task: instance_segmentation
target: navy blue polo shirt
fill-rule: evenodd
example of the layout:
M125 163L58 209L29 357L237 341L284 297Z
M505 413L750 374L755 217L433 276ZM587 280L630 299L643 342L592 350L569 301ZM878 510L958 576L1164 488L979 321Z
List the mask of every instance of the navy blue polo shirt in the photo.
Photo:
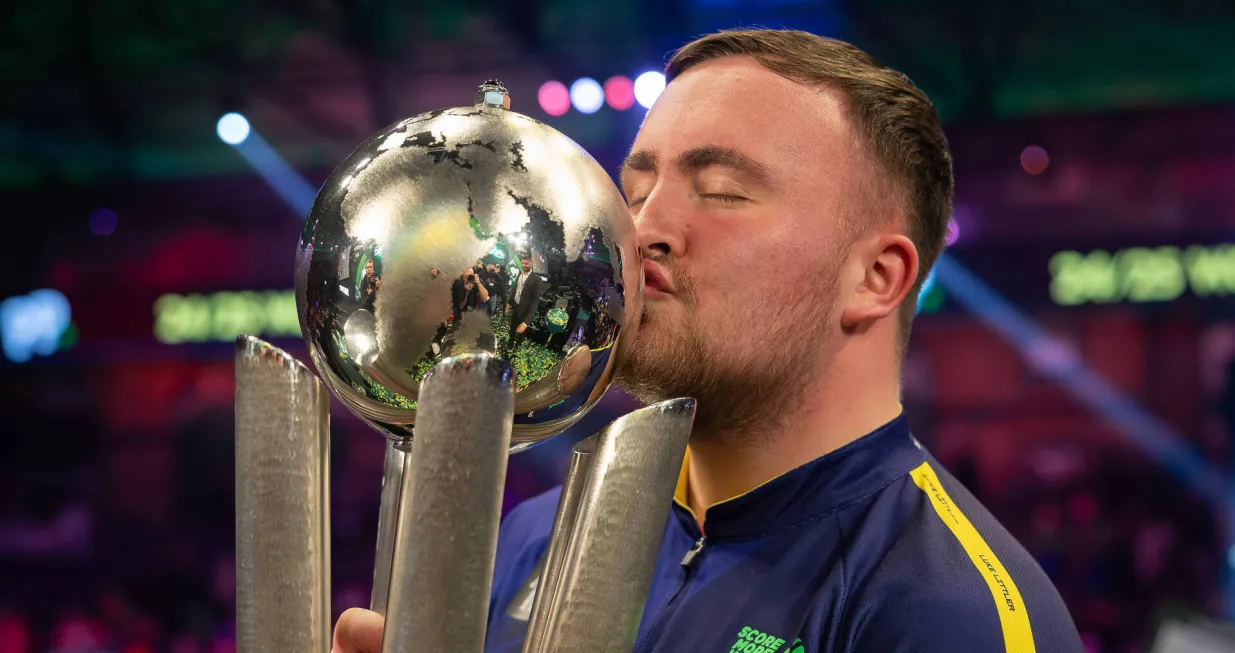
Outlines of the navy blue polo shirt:
M707 508L705 537L685 501L685 465L659 554L634 653L941 653L948 652L1083 653L1077 630L1057 591L1029 553L913 438L903 415L874 432L737 497ZM546 551L560 488L524 502L509 514L501 527L486 645L488 653L520 652L542 557Z

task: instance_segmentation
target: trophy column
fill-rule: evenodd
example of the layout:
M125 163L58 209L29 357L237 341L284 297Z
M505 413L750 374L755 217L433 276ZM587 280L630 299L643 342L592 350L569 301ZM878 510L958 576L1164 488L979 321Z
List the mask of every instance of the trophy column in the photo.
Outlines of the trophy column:
M408 469L411 447L411 442L388 440L385 456L379 514L374 576L371 597L370 609L384 617L387 613L391 578L392 564L395 548L396 526L399 522L402 505L403 485Z
M514 375L509 364L487 353L454 356L439 362L422 382L414 446L402 480L401 506L394 543L387 614L382 653L409 653L413 651L450 651L456 653L482 653L513 419Z
M288 354L257 338L244 335L236 341L236 573L237 598L236 643L238 653L328 652L331 646L329 500L329 395L315 375Z

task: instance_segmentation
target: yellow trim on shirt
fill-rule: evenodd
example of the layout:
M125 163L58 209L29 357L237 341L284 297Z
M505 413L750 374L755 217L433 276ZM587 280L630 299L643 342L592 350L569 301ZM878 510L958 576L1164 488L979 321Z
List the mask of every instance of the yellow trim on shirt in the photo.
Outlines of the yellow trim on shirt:
M690 452L688 447L685 452L674 495L674 501L689 510L689 502L688 475Z
M998 611L1006 653L1035 653L1035 645L1026 607L1012 578L981 535L950 498L928 462L924 462L909 473L915 483L926 495L935 511L957 539L984 580L990 590Z

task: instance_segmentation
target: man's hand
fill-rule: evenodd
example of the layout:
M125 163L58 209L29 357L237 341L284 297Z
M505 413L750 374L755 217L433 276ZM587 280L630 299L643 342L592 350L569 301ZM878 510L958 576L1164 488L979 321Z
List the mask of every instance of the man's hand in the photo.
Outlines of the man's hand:
M384 619L375 612L358 608L352 608L345 611L341 616L338 622L334 633L332 653L380 653L383 634Z
M527 327L526 323L520 323L520 324L516 329L516 333L523 334Z

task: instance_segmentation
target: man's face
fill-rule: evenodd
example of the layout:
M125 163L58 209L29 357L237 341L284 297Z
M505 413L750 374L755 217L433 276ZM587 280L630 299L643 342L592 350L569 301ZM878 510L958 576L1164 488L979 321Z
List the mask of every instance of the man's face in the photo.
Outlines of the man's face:
M839 271L854 237L852 227L863 206L860 195L874 174L850 126L840 92L813 90L774 74L750 58L727 57L691 68L670 83L648 114L622 172L622 188L631 206L645 260L644 318L634 347L627 348L618 380L645 403L684 395L699 399L696 434L753 428L818 373L825 345L834 331Z
M365 263L364 272L366 276L372 276L374 272L374 265L371 259Z
M521 268L524 273L529 273L532 269L532 261L530 257L522 257L521 260Z

